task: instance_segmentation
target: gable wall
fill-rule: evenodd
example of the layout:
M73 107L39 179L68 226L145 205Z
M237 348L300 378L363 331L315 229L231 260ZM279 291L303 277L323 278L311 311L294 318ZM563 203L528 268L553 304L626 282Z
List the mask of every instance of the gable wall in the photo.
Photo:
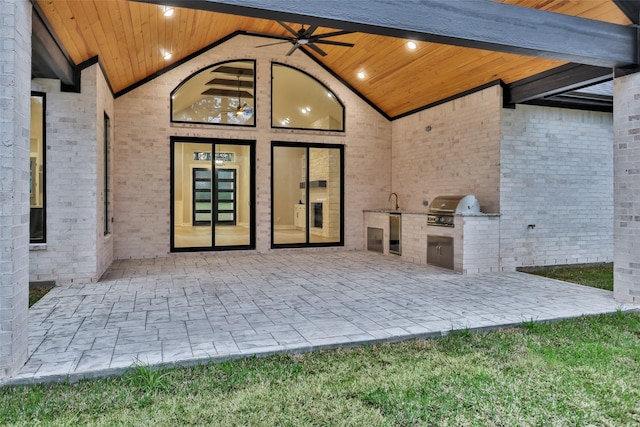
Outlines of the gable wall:
M169 253L170 219L170 136L185 136L256 140L256 214L257 218L256 243L258 252L269 252L271 239L271 141L284 141L343 144L345 148L345 249L362 249L363 209L377 208L385 204L390 190L391 124L318 65L299 51L286 58L286 45L255 49L256 45L263 44L265 39L246 36L237 36L120 97L115 100L115 184L115 259L165 256ZM169 97L172 90L193 73L214 63L239 59L256 59L256 127L210 126L170 123L170 108ZM346 133L271 129L270 122L271 61L288 64L309 73L330 88L346 107Z

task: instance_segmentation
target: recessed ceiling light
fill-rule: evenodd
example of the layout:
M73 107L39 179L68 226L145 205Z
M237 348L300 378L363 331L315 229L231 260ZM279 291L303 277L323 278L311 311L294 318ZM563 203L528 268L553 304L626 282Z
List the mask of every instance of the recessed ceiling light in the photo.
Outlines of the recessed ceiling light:
M417 48L417 44L413 41L409 41L407 44L407 47L411 50L415 50Z
M359 72L358 71L357 76L358 78L363 79L367 76L366 75L363 71Z
M166 61L167 60L171 59L172 55L172 53L170 52L165 52L163 53L163 57Z
M169 7L165 7L163 14L163 16L168 17L174 16L173 15L175 11L174 8Z

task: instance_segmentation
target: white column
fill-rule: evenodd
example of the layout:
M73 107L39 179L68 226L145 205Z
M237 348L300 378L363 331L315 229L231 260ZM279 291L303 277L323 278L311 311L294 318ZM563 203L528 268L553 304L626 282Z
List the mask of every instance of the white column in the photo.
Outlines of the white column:
M618 301L640 303L640 72L614 79L614 296Z
M0 0L0 380L10 377L23 365L27 357L28 325L27 319L28 311L29 191L30 78L31 74L31 4L26 0Z

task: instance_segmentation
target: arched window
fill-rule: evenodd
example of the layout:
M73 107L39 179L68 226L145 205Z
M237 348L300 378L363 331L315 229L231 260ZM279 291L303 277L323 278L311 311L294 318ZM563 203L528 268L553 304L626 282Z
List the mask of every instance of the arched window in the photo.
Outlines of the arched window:
M334 94L327 87L311 76L297 69L282 64L272 63L272 127L278 128L310 129L336 131L344 131L344 106Z
M215 64L194 74L181 83L171 94L171 122L251 126L255 126L255 60L241 60Z

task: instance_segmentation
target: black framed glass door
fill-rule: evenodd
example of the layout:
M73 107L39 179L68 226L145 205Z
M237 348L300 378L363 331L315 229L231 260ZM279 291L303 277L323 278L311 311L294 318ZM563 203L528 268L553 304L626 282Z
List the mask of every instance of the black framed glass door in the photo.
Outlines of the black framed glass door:
M344 244L344 205L343 201L344 185L344 146L331 144L310 144L276 142L272 143L272 247L340 246Z
M176 252L185 251L251 249L255 249L255 142L249 141L178 137L171 137L171 250Z

